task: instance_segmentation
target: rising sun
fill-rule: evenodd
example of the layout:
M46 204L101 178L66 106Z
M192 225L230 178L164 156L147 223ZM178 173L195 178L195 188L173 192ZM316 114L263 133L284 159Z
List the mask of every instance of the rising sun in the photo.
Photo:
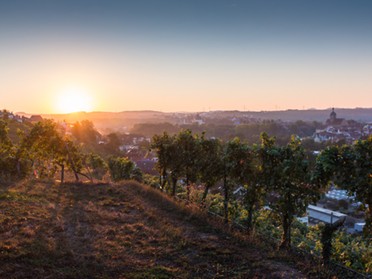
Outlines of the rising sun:
M81 88L76 87L72 87L61 90L58 94L56 102L56 107L59 113L66 113L79 112L83 111L87 112L92 110L92 98L87 91Z

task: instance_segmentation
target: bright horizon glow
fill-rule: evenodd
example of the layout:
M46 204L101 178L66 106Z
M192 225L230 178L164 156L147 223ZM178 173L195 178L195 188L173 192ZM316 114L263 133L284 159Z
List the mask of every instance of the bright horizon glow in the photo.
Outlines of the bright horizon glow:
M55 108L55 113L67 113L80 112L85 111L83 112L88 112L92 111L93 106L92 105L92 97L88 94L86 90L78 87L70 87L64 89L59 92L56 99Z

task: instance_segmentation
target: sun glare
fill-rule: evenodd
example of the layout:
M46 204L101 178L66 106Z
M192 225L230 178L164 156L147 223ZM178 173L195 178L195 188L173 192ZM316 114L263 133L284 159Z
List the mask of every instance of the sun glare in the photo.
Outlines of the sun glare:
M79 88L73 87L75 88L69 88L62 90L58 95L56 103L56 107L59 113L68 113L84 111L88 112L92 110L92 97L88 94L86 90Z

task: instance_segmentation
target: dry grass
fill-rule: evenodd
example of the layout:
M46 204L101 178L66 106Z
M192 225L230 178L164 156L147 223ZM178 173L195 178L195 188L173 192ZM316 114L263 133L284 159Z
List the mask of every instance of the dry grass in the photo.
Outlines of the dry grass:
M273 257L269 248L238 233L233 233L217 220L213 221L201 211L193 206L176 202L157 191L134 182L127 182L116 185L100 184L68 184L62 185L29 181L0 188L0 278L302 278L306 277L290 263L284 262L278 257Z

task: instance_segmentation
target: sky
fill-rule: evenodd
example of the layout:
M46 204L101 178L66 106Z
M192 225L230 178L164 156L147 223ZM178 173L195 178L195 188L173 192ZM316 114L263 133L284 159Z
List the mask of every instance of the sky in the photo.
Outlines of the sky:
M0 108L16 112L41 113L59 113L77 110L96 111L150 110L169 111L250 110L252 111L341 107L345 108L372 107L372 0L298 0L294 1L274 0L70 0L0 0Z

